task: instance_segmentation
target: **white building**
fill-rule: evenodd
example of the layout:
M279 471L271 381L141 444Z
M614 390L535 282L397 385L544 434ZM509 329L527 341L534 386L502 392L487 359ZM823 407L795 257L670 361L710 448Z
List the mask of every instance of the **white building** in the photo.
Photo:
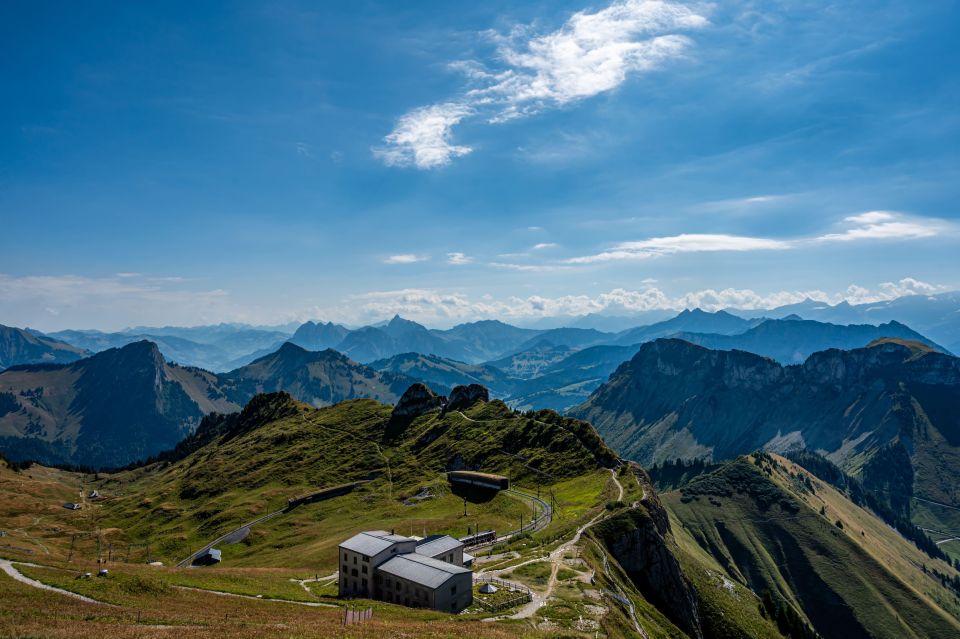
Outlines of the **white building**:
M472 571L464 565L465 560L472 562L473 558L463 552L463 544L452 537L438 535L419 540L384 531L368 531L357 534L339 545L339 594L344 597L365 597L413 607L425 607L455 613L461 611L472 603Z

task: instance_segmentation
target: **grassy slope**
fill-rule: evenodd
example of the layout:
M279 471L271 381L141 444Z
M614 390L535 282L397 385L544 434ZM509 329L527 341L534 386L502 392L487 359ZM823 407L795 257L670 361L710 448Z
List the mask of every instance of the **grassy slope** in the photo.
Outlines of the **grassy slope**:
M515 484L535 492L537 482L547 484L596 472L599 466L592 453L566 427L517 416L499 402L480 404L462 414L428 414L402 429L388 424L391 408L365 399L317 410L301 405L295 414L234 437L223 437L179 462L105 476L93 484L110 499L97 507L98 526L116 531L115 543L150 543L153 556L167 562L184 557L194 548L244 523L284 507L289 497L352 481L373 478L354 493L325 502L302 506L255 529L240 545L223 547L226 557L245 565L317 565L319 569L334 566L332 549L339 540L363 528L382 527L415 534L445 532L464 535L468 526L479 525L504 531L518 526L521 513L529 521L532 514L529 502L502 493L488 502L470 504L468 518L462 518L462 499L452 494L441 473L451 461L511 475ZM412 499L419 494L430 494L428 499Z
M693 577L692 559L759 593L768 589L804 612L824 637L913 637L948 636L960 632L960 622L939 606L958 613L958 599L919 567L935 563L871 514L857 507L831 488L813 478L815 493L805 492L800 481L789 475L806 472L775 456L777 466L771 466L771 475L763 474L752 464L741 459L689 484L683 499L680 492L667 493L663 498L671 512L686 571ZM937 561L937 570L955 574L946 564ZM844 521L843 531L834 525L836 519ZM825 506L827 517L819 515L820 506Z

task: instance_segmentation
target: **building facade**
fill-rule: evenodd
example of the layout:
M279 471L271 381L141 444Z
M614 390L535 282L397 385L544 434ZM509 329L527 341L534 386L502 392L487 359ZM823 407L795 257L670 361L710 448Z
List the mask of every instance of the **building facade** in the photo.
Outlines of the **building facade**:
M364 597L414 607L424 607L454 613L460 612L472 603L472 571L464 565L465 560L470 562L473 558L463 552L463 543L446 535L416 539L384 531L366 531L353 536L338 546L339 560L339 592L341 597Z

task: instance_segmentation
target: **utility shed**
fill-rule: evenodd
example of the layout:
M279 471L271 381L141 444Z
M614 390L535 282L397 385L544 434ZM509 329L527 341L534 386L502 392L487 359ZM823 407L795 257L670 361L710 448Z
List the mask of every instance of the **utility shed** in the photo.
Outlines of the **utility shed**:
M197 556L194 560L194 565L212 565L221 562L221 550L214 548L209 548Z
M377 578L385 601L416 607L424 607L455 613L462 611L472 603L472 571L468 569L415 553L396 556L378 567Z

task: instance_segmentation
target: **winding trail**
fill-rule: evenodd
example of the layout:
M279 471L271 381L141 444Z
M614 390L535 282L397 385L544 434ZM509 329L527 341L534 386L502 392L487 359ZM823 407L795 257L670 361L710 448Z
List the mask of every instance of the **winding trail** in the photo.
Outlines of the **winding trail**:
M36 588L53 592L67 596L86 603L109 606L114 606L104 602L98 601L82 595L66 590L45 584L22 574L14 566L12 561L0 559L0 569L15 580L26 585ZM38 565L29 563L17 562L21 565L32 567L44 567Z
M477 576L488 575L498 577L506 572L512 571L520 566L533 563L546 562L551 562L551 572L544 593L534 591L530 602L521 607L519 611L511 615L498 618L515 619L527 619L534 615L538 609L544 605L553 594L557 584L557 575L563 563L563 559L566 552L578 544L584 532L599 521L605 518L606 513L602 512L577 529L571 539L561 544L548 555L544 557L533 559L505 568L493 570L488 572L480 571ZM616 476L615 470L611 469L611 477L618 488L619 498L622 499L623 493L623 488Z

